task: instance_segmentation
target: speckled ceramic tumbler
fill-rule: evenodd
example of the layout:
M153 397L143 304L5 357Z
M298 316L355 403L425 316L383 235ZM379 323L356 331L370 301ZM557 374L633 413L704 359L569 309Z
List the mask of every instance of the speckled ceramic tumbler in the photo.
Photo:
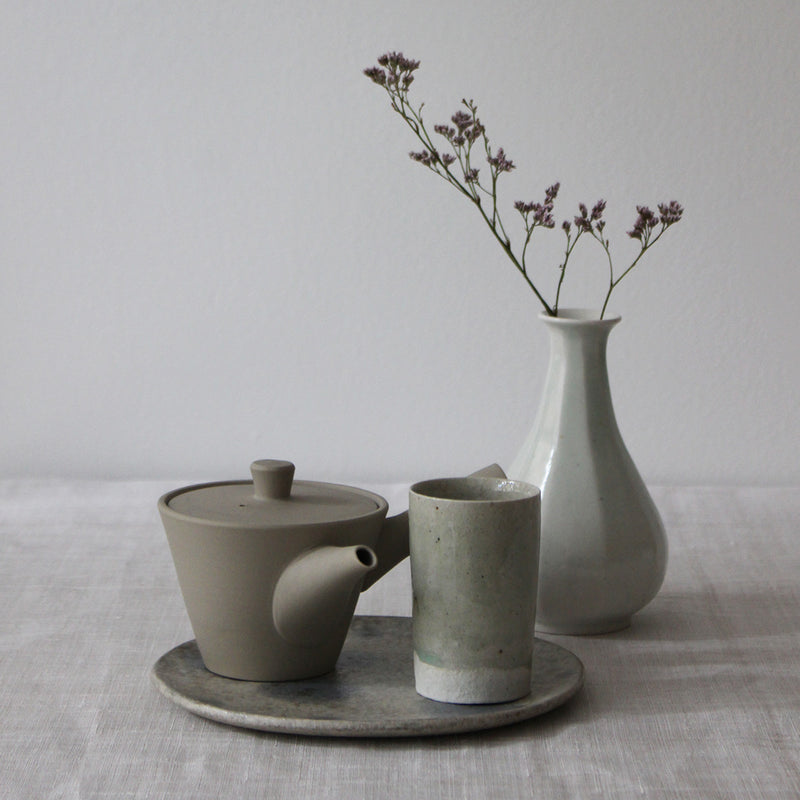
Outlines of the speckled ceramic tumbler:
M413 598L413 629L415 682L417 693L437 701L471 704L505 702L521 698L530 692L539 544L540 496L537 486L507 479L469 477L424 481L411 487L409 501L410 545Z

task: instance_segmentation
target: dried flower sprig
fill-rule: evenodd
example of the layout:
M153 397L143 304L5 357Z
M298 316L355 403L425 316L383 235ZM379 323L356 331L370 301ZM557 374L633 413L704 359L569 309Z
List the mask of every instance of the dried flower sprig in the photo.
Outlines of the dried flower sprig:
M415 108L409 100L409 89L421 62L407 58L400 52L390 52L378 57L377 65L364 70L364 74L387 92L393 109L404 119L423 146L422 150L409 152L411 159L425 166L456 189L474 204L494 236L550 316L557 316L562 286L570 257L579 239L586 233L597 241L606 253L609 269L609 285L601 313L603 318L612 291L637 264L648 249L662 236L666 229L681 219L683 208L676 202L658 204L658 215L645 206L637 206L638 217L628 235L640 242L640 250L630 265L615 277L609 242L604 233L605 222L602 218L607 203L603 200L597 201L590 211L586 205L579 203L579 213L571 221L565 220L561 226L566 242L554 303L548 304L528 273L528 248L536 228L555 228L554 206L560 186L558 182L547 188L542 202L515 202L514 207L521 216L525 232L524 242L519 257L515 252L498 208L498 183L500 176L516 168L502 147L493 150L474 101L463 99L462 106L451 117L449 123L436 124L432 130L447 143L450 152L440 152L423 122L422 112L424 103Z

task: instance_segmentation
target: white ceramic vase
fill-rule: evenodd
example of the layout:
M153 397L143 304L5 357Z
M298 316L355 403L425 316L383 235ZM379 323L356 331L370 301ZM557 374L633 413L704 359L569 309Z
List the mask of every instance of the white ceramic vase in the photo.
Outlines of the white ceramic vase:
M599 319L599 312L581 309L562 309L557 317L540 315L550 334L550 361L538 414L526 441L509 469L509 476L541 487L541 540L536 628L544 632L563 634L600 634L628 627L633 614L645 606L658 592L664 577L667 560L667 541L661 517L625 446L618 429L613 408L607 372L606 347L608 336L621 317Z

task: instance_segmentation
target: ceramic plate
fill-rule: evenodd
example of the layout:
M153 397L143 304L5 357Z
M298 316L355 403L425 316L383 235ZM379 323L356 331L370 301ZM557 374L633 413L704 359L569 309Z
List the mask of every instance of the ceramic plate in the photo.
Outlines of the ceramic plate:
M533 676L530 695L514 702L488 705L460 705L431 701L417 694L414 688L411 618L400 617L355 616L335 671L314 679L274 683L240 681L221 677L206 670L194 640L184 643L162 656L152 668L152 679L163 694L178 705L199 716L230 725L273 732L319 736L354 737L403 737L460 733L497 727L536 717L564 703L582 687L584 671L579 658L561 647L539 639L535 640Z

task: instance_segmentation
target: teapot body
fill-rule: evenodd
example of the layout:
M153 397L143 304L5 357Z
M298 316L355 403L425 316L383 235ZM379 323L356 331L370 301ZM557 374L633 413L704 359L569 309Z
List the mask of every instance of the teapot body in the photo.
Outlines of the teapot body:
M209 670L226 677L257 681L304 680L333 670L348 630L365 575L377 562L371 548L378 540L387 509L386 502L376 494L363 493L374 509L351 519L273 525L267 512L264 525L232 520L199 518L175 509L175 499L182 489L160 499L159 509L178 578L178 582L203 661ZM285 573L282 607L283 627L276 619L275 592ZM307 566L302 571L291 566L304 559ZM311 640L302 631L316 631Z

